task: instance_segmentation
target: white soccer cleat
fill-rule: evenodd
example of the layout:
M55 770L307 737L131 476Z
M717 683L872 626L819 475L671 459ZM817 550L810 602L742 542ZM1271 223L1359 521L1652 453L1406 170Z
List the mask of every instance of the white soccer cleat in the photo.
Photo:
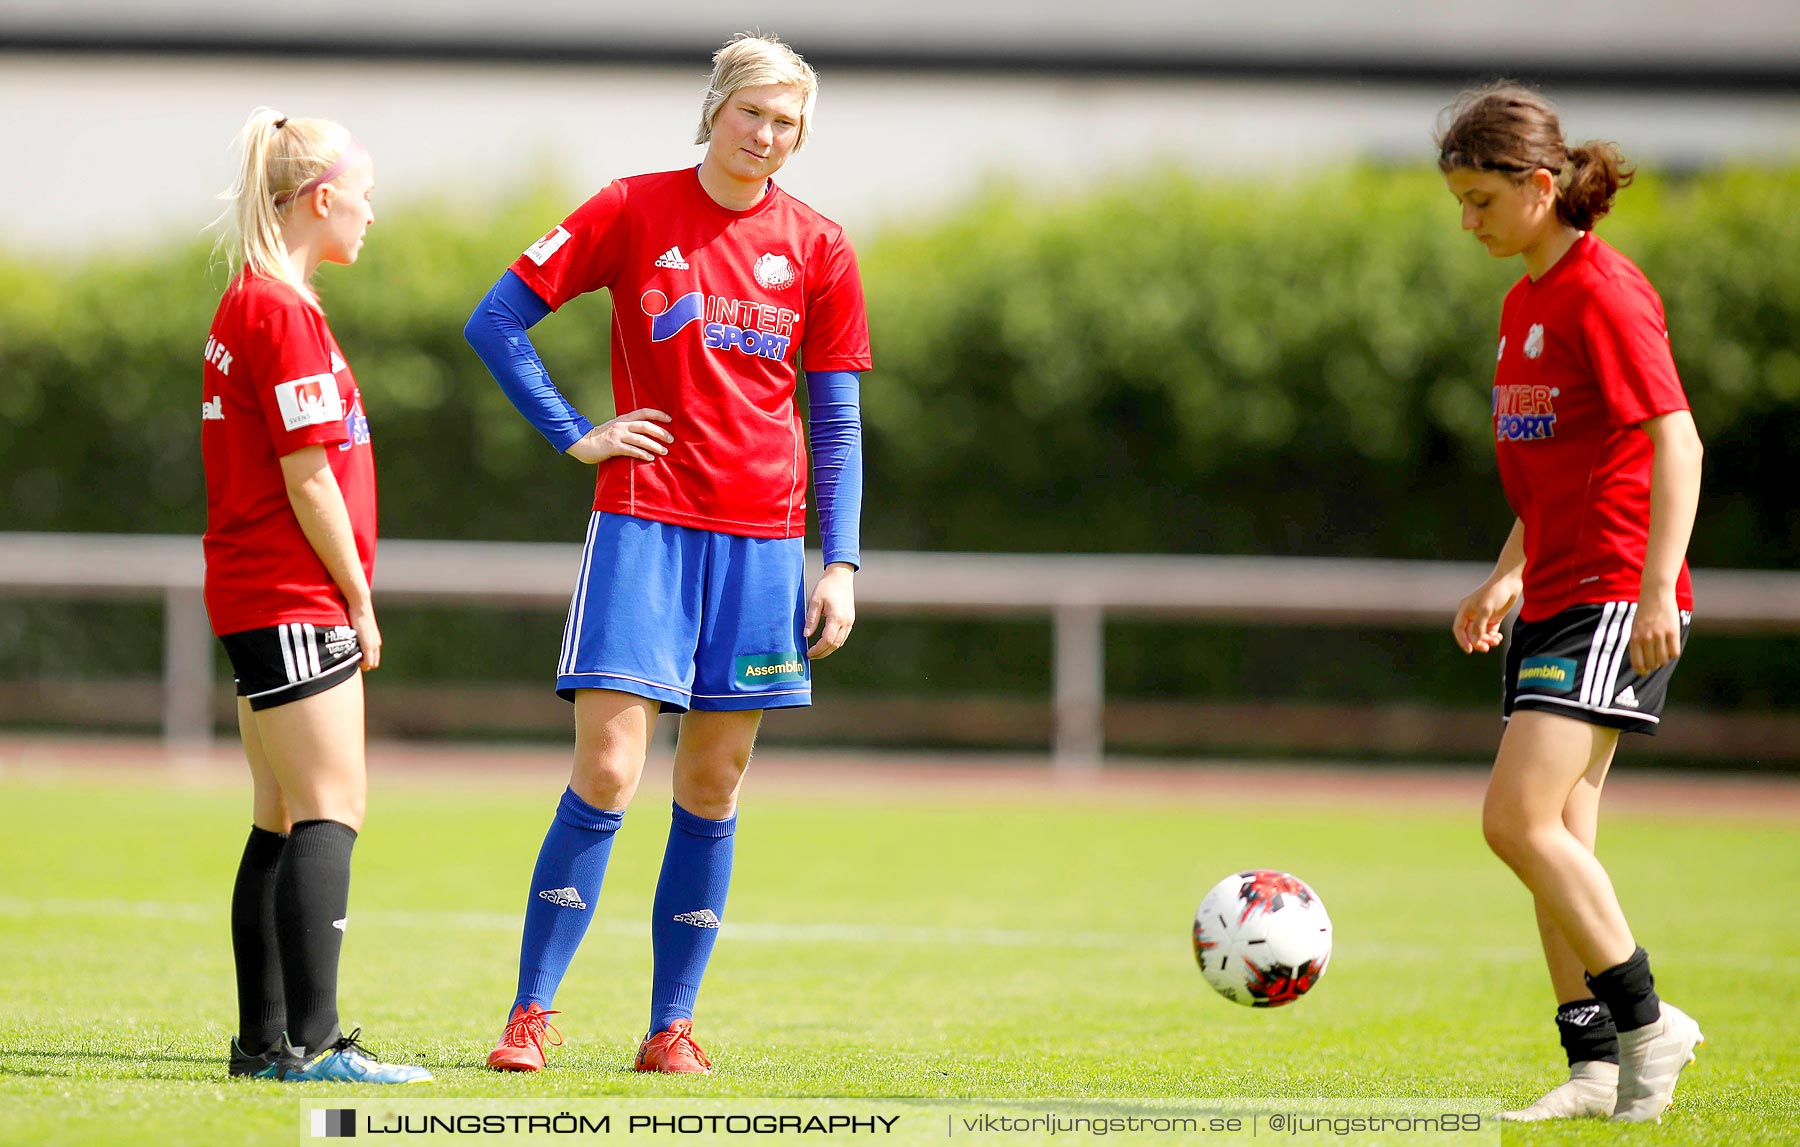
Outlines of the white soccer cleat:
M1498 1117L1502 1121L1531 1122L1557 1119L1606 1118L1611 1116L1615 1108L1620 1072L1619 1065L1601 1061L1585 1061L1572 1066L1569 1080L1554 1088L1532 1104L1520 1110L1499 1112Z
M1622 1122L1658 1122L1670 1104L1680 1071L1696 1059L1695 1051L1705 1040L1698 1023L1678 1008L1663 1001L1658 1022L1633 1031L1619 1033L1621 1066L1617 1102L1611 1119Z

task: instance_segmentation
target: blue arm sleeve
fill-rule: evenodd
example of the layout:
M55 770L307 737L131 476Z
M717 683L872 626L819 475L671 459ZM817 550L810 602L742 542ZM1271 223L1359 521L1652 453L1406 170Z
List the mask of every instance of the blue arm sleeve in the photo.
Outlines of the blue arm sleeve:
M561 453L591 430L593 424L580 414L555 386L526 332L551 311L548 305L511 270L506 271L480 302L465 327L464 335L514 406Z
M809 398L809 437L815 497L821 528L824 563L845 562L860 568L860 516L863 486L862 434L859 403L859 375L854 372L806 372Z

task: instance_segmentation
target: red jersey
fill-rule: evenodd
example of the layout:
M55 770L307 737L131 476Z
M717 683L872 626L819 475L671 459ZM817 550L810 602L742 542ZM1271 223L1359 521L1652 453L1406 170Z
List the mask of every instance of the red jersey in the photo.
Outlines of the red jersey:
M615 180L525 252L510 268L554 310L581 294L606 286L612 293L611 363L615 410L621 414L648 407L670 414L673 445L653 462L615 456L599 464L594 509L741 536L790 538L804 535L808 463L805 434L794 397L799 371L865 371L872 365L863 294L854 252L840 227L772 185L760 202L745 212L728 211L706 193L694 168Z
M370 432L358 388L323 315L287 284L245 273L228 288L217 310L206 345L203 373L202 447L207 483L208 525L204 540L206 566L204 597L215 634L225 634L290 622L345 624L348 619L344 597L302 531L288 498L279 458L314 443L327 446L327 459L345 500L365 575L372 577L376 540L376 490Z
M1493 400L1499 468L1508 500L1524 527L1525 566L1522 617L1536 622L1574 605L1638 599L1647 540L1653 444L1640 425L1651 418L1689 408L1672 359L1662 302L1637 266L1591 233L1582 237L1541 279L1522 278L1505 297ZM1692 609L1691 585L1685 560L1676 587L1679 608Z

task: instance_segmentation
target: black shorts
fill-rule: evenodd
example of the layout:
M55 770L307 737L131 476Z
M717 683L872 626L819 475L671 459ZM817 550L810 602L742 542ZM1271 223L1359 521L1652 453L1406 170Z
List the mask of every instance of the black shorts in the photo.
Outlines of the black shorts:
M1595 725L1655 735L1676 660L1641 678L1630 668L1628 644L1637 606L1635 601L1574 606L1539 622L1515 622L1508 651L1504 684L1504 714L1509 718L1516 709L1530 709L1557 713ZM1684 609L1681 613L1681 645L1685 650L1692 614Z
M359 671L361 652L355 629L346 625L331 626L308 623L284 623L277 626L238 632L220 637L233 668L238 695L247 698L253 710L263 710L312 696L334 687Z

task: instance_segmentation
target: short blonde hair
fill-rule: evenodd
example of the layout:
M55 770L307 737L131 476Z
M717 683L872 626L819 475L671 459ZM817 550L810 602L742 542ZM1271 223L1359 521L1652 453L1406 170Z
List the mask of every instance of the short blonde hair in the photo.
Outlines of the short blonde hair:
M743 32L732 37L713 55L713 69L703 104L695 142L702 145L710 140L713 122L732 94L743 88L777 84L795 87L803 97L796 151L809 139L818 86L817 75L801 56L777 36Z
M280 228L285 212L301 189L325 173L356 144L350 131L334 121L312 118L290 118L273 108L259 107L252 111L237 136L238 170L232 185L219 196L228 206L215 223L220 232L216 250L223 253L234 277L240 269L293 286L306 300L315 301L309 284L295 278Z

